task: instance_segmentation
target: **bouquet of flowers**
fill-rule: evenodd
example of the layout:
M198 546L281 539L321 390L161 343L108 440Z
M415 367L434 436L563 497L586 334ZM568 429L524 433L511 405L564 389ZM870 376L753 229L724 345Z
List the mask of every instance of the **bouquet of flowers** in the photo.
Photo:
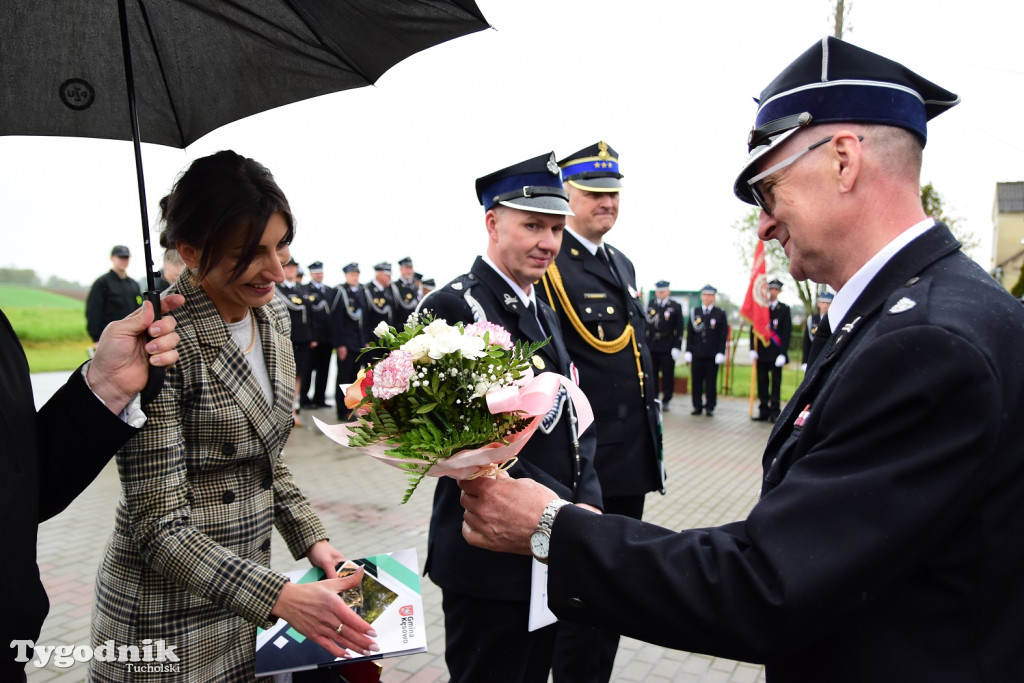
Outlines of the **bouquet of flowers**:
M488 322L450 326L444 320L411 316L401 331L382 322L374 331L379 340L363 350L384 355L359 375L356 382L346 387L345 404L359 417L354 424L328 425L314 418L319 429L338 443L358 449L411 475L403 503L407 502L424 476L451 476L459 479L490 475L513 464L518 454L564 387L577 402L586 404L586 425L592 420L585 397L574 384L554 372L534 376L530 365L536 351L547 343L512 342L508 330Z

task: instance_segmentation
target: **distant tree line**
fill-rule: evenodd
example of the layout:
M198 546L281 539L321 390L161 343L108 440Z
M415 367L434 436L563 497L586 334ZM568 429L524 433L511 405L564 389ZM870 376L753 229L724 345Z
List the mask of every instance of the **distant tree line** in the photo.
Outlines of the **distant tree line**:
M0 268L0 284L15 284L56 290L71 291L85 290L88 288L75 281L68 281L52 275L44 283L33 269Z

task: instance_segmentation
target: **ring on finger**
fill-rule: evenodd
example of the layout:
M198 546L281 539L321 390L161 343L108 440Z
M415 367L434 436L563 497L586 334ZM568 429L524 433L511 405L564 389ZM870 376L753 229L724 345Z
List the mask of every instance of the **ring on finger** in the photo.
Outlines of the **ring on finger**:
M344 623L341 623L335 630L335 632L340 636L344 627Z

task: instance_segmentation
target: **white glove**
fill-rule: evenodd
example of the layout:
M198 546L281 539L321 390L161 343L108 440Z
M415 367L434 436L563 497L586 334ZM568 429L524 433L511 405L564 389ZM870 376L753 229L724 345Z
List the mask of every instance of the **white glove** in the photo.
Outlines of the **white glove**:
M750 358L752 363L757 361L758 359L758 354L755 350L751 350L750 353Z
M779 355L775 361L775 367L782 368L786 363L786 357L783 355Z
M684 359L687 364L693 363L692 362L692 353L688 351L684 353Z
M677 361L682 351L678 348L672 348L671 351L671 355L673 362Z
M801 371L806 372L807 368L807 364L806 363L802 363L800 367Z
M716 365L719 365L723 363L725 359L725 355L721 353L717 353L715 356L714 360Z

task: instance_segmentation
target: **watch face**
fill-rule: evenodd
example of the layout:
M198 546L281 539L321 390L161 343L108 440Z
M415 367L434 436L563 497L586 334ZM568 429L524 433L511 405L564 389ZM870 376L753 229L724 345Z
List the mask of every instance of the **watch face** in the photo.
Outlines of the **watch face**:
M548 556L549 548L549 537L548 535L538 531L533 533L530 538L530 545L532 553L538 558L545 558Z

